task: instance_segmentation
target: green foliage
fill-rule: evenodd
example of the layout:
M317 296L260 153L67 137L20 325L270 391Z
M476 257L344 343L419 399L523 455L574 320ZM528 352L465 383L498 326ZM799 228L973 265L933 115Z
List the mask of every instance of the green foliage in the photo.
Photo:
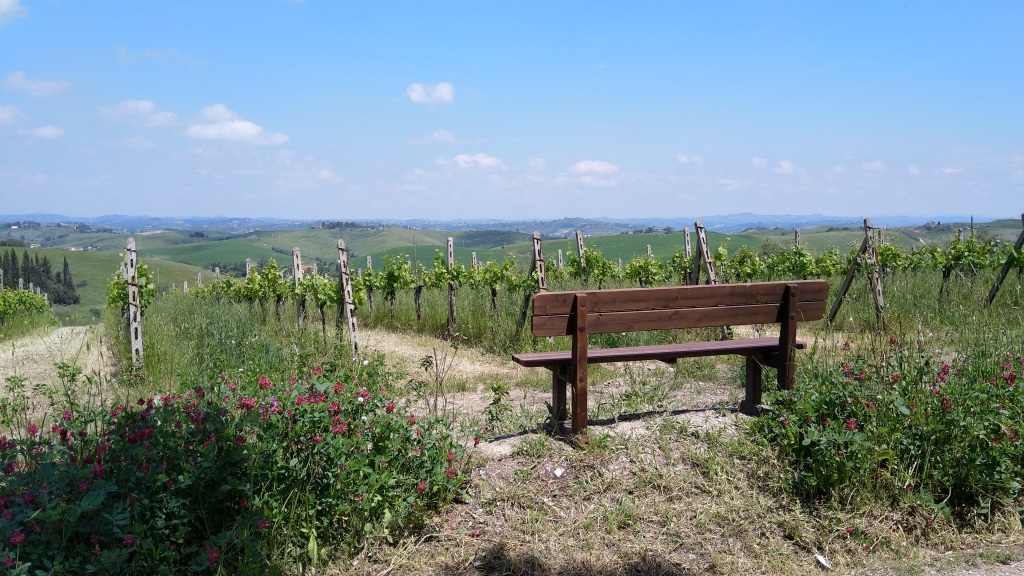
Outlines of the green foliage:
M106 302L106 307L126 313L128 305L128 281L121 270L115 272L107 289ZM140 258L137 263L137 272L140 303L140 307L143 312L151 305L157 295L157 287L147 265Z
M390 398L383 386L380 360L346 365L329 377L316 367L309 377L282 385L263 377L233 381L224 374L220 382L178 394L168 394L93 412L64 409L46 431L34 425L18 430L15 438L0 437L4 481L0 488L0 562L13 573L76 574L80 573L133 574L181 573L186 571L260 573L321 564L375 540L391 541L421 527L427 514L452 501L464 480L458 469L464 455L447 421L416 417L406 406Z
M770 394L775 416L760 419L753 425L757 433L765 434L795 471L794 486L798 493L810 499L840 497L847 501L879 497L894 503L914 501L936 506L943 513L989 514L995 509L1010 509L1020 497L1021 472L1024 468L1024 386L1018 374L1024 369L1024 359L1019 350L996 355L985 353L947 359L908 347L894 337L875 361L855 355L836 367L812 360L811 374L793 391Z
M56 324L56 318L52 313L44 297L27 290L0 290L0 340L21 335L39 327Z

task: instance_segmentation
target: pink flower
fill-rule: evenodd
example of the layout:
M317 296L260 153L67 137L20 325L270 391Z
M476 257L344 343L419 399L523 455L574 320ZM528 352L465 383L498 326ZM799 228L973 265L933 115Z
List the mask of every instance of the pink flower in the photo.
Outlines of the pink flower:
M448 454L447 455L447 460L448 462L452 462L455 458L455 456L454 452L450 450Z
M407 420L407 424L411 425L416 423L416 419L415 414L410 414L410 415Z
M28 426L28 433L30 437L34 437L38 434L39 430L38 426L37 425L33 423Z
M212 565L217 563L220 557L220 553L217 548L213 548L208 552L207 557L208 563Z
M394 411L395 405L393 401L389 401L386 406L384 411L388 414L392 413Z
M323 374L323 370L321 366L317 366L314 368L313 375L316 376L322 376Z
M62 416L62 420L67 421L71 421L73 417L73 412L69 409L67 409L63 411Z
M265 530L269 527L270 523L268 519L264 517L259 520L256 525L257 529L261 531Z
M125 548L130 548L136 544L137 538L134 534L126 534L123 539L123 544Z
M427 485L425 481L420 481L417 485L417 490L421 493L426 491L427 487Z
M846 530L847 534L853 534L855 531L855 527L851 526L847 526L845 530Z
M891 381L895 383L898 383L900 380L900 375L898 374L892 374L891 377Z
M847 430L854 431L857 429L857 425L855 420L852 418L850 418L846 420L845 427Z
M20 530L16 530L10 538L11 544L17 547L23 544L26 538L24 534Z
M446 474L449 478L453 479L457 477L457 472L454 467L450 467L446 470Z
M271 388L272 384L271 380L264 375L260 375L258 382L258 387L265 390Z

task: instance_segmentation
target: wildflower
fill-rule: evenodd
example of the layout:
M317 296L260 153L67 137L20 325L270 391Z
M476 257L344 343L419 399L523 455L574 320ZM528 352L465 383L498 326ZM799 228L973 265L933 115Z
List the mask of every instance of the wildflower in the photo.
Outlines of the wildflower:
M845 530L846 530L847 534L853 534L855 531L855 527L851 526L847 526Z
M837 459L842 460L845 458L845 454L844 451L841 450L837 452Z
M362 501L364 498L364 496L360 494L356 495L355 495L351 498L355 501Z
M457 471L454 467L450 467L446 470L446 474L450 479L455 479L457 475Z
M891 381L894 383L898 383L900 380L900 375L898 374L892 374L891 377Z
M417 490L421 493L426 491L427 487L427 485L425 481L420 481L417 485Z
M869 410L873 409L875 406L875 402L873 401L868 401L865 403L865 407L868 411Z
M845 427L847 430L854 431L857 429L857 425L855 420L852 418L850 418L846 420Z
M416 423L416 419L415 414L410 414L410 415L407 420L408 425L412 425Z
M447 457L447 461L450 462L452 462L455 458L455 456L454 451L449 450Z
M843 342L842 346L842 350L846 351L850 350L852 346L850 340L849 342L848 340Z
M123 544L125 548L130 548L136 544L137 538L134 534L126 534L123 539Z
M476 447L480 444L481 438L479 435L475 435L477 436L474 436L474 447Z
M395 407L395 405L393 401L389 401L386 406L384 411L388 414L392 413Z
M62 420L67 421L71 421L73 417L73 412L69 409L67 409L63 411L62 416Z
M26 538L24 534L20 530L16 530L10 538L11 544L17 547L24 543Z
M256 526L258 530L262 531L268 528L270 524L269 520L264 517L257 522Z
M318 365L314 368L313 375L316 376L321 376L323 375L323 371L322 367Z
M84 492L88 490L90 486L89 482L84 479L79 482L77 486L78 490Z
M313 442L316 444L320 443L322 439L322 438L319 434L315 434L313 437Z
M272 388L272 383L270 379L264 375L261 375L258 381L258 387L265 390Z
M217 563L220 557L220 551L216 548L214 548L209 551L207 555L207 559L208 563L212 565Z
M368 360L364 360L363 363L364 366L366 366L370 363L369 362Z
M783 426L787 426L790 425L791 421L788 417L783 417L780 421Z
M37 425L33 423L28 426L28 433L30 437L34 437L38 434L39 430L38 426Z

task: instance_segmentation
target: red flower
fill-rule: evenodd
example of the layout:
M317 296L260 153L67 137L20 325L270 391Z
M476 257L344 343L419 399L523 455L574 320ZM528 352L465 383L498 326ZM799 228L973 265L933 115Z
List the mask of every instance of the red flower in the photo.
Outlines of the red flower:
M897 383L900 381L900 377L899 374L892 374L891 377L892 382Z
M446 474L449 478L453 479L457 477L457 472L454 467L450 467L446 470Z
M123 539L123 544L125 548L130 548L136 544L137 538L134 534L126 534Z
M316 376L322 376L323 372L323 370L321 366L317 366L314 368L313 375Z
M25 539L26 539L24 534L20 530L16 530L13 534L10 539L11 544L17 547L24 543Z
M846 420L845 427L847 430L854 431L857 429L857 425L855 420L852 418L850 418Z
M393 401L389 401L386 406L384 411L388 414L392 413L395 407L395 405Z
M416 419L415 414L410 414L410 415L407 420L407 424L411 425L416 423Z
M39 430L38 426L37 425L33 423L28 426L28 433L30 437L34 437L38 434Z
M264 375L261 375L258 382L258 387L261 389L269 389L273 386L271 380Z
M847 528L846 526L846 531L848 534L852 534L855 532L855 528L852 526L848 526Z
M426 491L427 487L427 485L425 481L420 481L417 486L417 490L422 493L422 492Z
M450 450L447 456L447 460L448 462L452 462L455 458L455 456L454 452Z
M207 557L208 563L212 565L217 563L220 557L220 553L217 548L213 548L208 552Z
M265 517L263 518L257 522L256 526L258 530L262 531L268 528L270 524L269 520Z

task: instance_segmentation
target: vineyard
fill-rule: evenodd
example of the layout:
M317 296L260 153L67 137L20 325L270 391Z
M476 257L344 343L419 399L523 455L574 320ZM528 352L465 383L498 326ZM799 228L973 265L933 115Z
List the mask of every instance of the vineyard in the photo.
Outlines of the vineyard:
M847 568L867 567L876 557L899 563L919 548L940 550L990 539L1019 542L1024 462L1024 333L1024 259L1019 244L958 234L941 246L902 248L867 232L860 250L831 247L815 253L799 243L709 249L700 233L697 248L657 259L649 251L620 262L584 245L555 257L536 239L529 269L514 259L461 262L439 250L430 267L402 252L380 255L352 273L341 241L337 278L303 265L297 248L288 267L272 259L230 266L239 276L207 270L189 282L161 291L145 252L131 244L107 289L104 325L120 368L110 379L61 363L45 398L55 413L40 424L25 415L27 381L11 375L0 403L0 423L11 434L0 442L5 480L0 486L0 560L25 571L57 558L54 573L267 573L319 570L357 574L484 573L791 573L808 571L811 552ZM834 318L800 327L810 347L798 357L796 390L767 393L768 415L736 421L724 432L689 427L678 413L732 414L743 368L733 359L691 359L666 368L594 368L592 389L608 394L592 406L590 445L573 447L544 435L545 404L531 399L551 391L543 373L512 379L486 374L469 383L448 379L460 348L470 346L507 365L511 351L566 349L567 337L535 338L525 324L532 296L539 291L815 279L829 280ZM360 327L433 337L430 351L404 372L358 340ZM719 333L699 330L592 335L594 347L715 339ZM0 291L5 317L20 318L40 307L26 291ZM473 447L519 440L512 454L491 464ZM610 431L628 419L647 427L639 438ZM102 403L84 391L105 389Z

